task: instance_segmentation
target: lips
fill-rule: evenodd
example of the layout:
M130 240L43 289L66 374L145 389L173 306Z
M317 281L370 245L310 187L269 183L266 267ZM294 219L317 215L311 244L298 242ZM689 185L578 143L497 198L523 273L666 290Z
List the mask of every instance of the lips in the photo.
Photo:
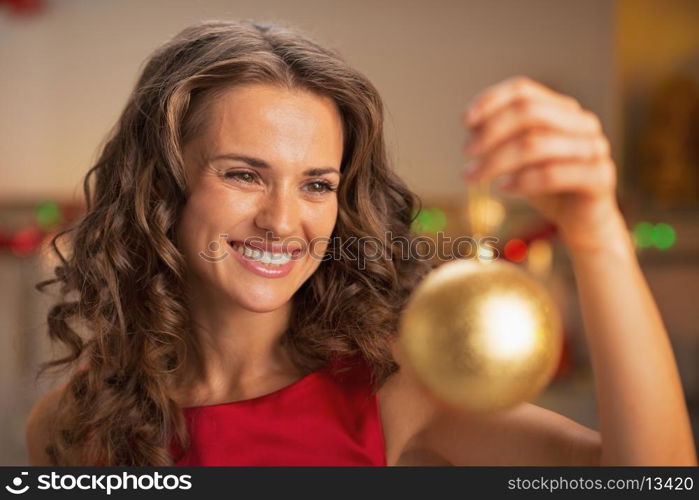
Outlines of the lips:
M239 241L233 241L229 243L233 250L234 257L250 271L257 275L268 278L280 278L289 274L301 253L300 249L295 249L290 252L279 251L274 253L265 249L268 248L273 248L281 250L284 246L261 245L263 249L256 246L249 245Z

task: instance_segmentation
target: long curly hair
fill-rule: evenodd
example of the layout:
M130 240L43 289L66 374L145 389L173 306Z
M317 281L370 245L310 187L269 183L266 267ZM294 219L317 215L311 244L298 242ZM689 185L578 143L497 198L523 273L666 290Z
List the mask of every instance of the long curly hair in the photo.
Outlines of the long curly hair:
M173 382L187 357L195 359L199 351L191 326L185 291L186 264L175 237L176 223L186 199L182 146L202 127L208 106L226 90L243 83L268 83L304 89L335 100L346 135L341 168L343 180L338 190L338 216L333 236L343 240L353 237L349 252L361 255L367 247L359 242L370 240L375 246L363 269L346 259L327 259L293 296L290 322L283 338L297 368L307 373L340 356L361 355L372 369L375 390L398 368L389 346L397 331L398 317L411 291L430 266L425 262L411 258L409 246L415 241L410 229L419 201L388 165L383 134L383 105L377 91L365 76L350 67L340 56L290 28L247 21L215 22L189 26L160 48L148 60L122 114L84 181L86 212L76 224L53 239L52 248L60 260L53 278L36 285L41 290L54 283L60 286L61 300L50 309L48 320L49 337L68 353L45 364L43 369L68 368L70 376L54 416L47 454L56 465L173 465L172 443L185 450L189 442L182 412L172 397ZM67 244L58 246L57 239L66 237Z

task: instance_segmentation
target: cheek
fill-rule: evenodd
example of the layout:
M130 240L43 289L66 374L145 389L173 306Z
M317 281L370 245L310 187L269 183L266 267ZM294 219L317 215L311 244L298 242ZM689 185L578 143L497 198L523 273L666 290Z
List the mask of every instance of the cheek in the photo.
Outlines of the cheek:
M310 246L309 250L312 256L321 259L326 252L336 224L338 207L336 199L321 206L316 206L312 207L304 214L305 230Z
M202 190L190 194L188 199L182 210L177 232L178 236L178 243L189 258L208 248L212 242L220 240L220 234L226 233L235 223L232 219L231 214L239 214L243 211L241 207L235 208L230 197L222 196L214 190Z
M314 237L329 237L333 232L337 219L338 206L336 198L317 207L311 207L306 216L304 217L308 223L309 231Z
M209 232L201 222L197 216L197 207L193 206L188 200L181 212L176 231L178 246L182 252L188 265L193 268L197 268L199 264L197 257L200 251L204 250L208 247L207 236Z

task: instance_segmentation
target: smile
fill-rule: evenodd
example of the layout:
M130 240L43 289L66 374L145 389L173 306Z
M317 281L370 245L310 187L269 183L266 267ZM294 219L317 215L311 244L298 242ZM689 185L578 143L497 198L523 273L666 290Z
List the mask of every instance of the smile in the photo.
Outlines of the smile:
M274 266L281 266L286 264L293 259L294 255L290 253L275 253L251 247L238 242L232 242L231 244L235 250L246 258L258 262Z
M239 241L233 241L229 243L234 250L233 255L246 269L254 274L267 278L281 278L289 274L296 262L300 257L301 250L295 249L290 252L284 252L272 251L251 246Z

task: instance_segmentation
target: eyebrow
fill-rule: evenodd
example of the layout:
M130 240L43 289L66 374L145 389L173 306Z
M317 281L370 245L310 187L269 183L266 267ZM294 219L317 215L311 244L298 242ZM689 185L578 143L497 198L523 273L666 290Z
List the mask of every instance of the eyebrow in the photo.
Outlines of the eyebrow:
M228 160L240 161L245 163L252 167L265 169L270 168L270 164L261 159L244 155L230 153L215 156L209 159L209 161L214 161L223 159ZM331 173L335 173L338 175L342 175L338 169L330 167L323 167L321 168L314 168L304 171L303 174L307 176L316 176Z

